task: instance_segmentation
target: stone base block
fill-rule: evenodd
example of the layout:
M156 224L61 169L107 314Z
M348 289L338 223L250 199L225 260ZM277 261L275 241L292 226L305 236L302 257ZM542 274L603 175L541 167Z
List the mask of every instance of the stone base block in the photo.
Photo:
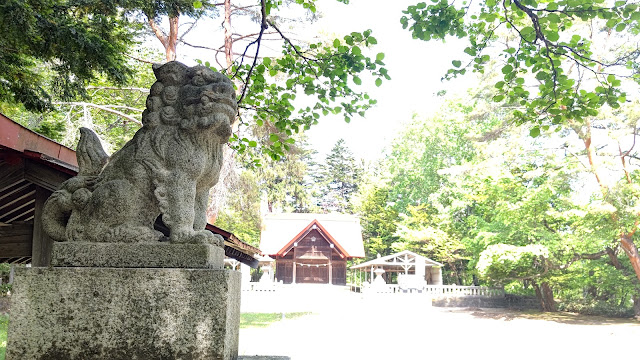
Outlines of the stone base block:
M238 353L240 302L240 272L227 270L193 269L67 268L16 268L6 360L76 360L81 359L104 360L156 360L237 359Z
M57 242L53 244L51 265L57 267L119 267L142 268L188 268L223 269L224 249L219 246L203 244L175 244L158 242L154 243L106 243L84 242Z

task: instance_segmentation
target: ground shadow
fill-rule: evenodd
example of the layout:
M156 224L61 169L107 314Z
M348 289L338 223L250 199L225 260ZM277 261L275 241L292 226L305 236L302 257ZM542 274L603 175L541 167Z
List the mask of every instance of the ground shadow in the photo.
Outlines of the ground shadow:
M627 324L640 326L640 321L628 318L611 318L600 316L593 316L564 312L544 312L529 310L524 311L512 309L476 308L458 308L448 310L449 312L458 313L467 313L475 317L489 319L509 321L516 319L543 320L566 324L585 325L614 325Z

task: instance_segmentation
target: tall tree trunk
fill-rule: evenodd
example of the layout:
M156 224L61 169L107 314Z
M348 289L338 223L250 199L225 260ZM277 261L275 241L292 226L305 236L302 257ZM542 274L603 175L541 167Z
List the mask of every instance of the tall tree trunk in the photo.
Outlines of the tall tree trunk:
M233 42L232 38L231 17L231 0L224 0L224 5L225 15L223 24L224 32L224 38L225 58L228 71L229 69L230 71L233 63L232 54L232 48Z
M636 294L636 295L632 297L633 301L633 303L634 315L637 320L640 320L640 294Z
M544 282L541 284L542 294L546 307L545 311L554 312L558 311L557 310L556 302L555 302L552 290L548 282Z
M176 52L178 39L179 23L179 15L169 17L169 34L166 34L155 21L153 18L148 18L148 22L153 32L158 39L162 44L165 49L165 56L167 62L176 60L177 54Z
M549 282L544 282L540 285L536 282L532 282L532 286L533 286L542 311L545 312L556 312L557 310L554 298L553 297L553 293L548 283Z
M623 234L620 239L621 245L625 253L628 257L634 270L636 276L640 281L640 255L637 247L632 239L633 233L628 234Z
M168 37L167 45L165 46L166 54L166 58L167 62L176 60L177 54L176 50L177 50L178 35L179 27L178 29L179 20L179 16L169 18L170 29Z

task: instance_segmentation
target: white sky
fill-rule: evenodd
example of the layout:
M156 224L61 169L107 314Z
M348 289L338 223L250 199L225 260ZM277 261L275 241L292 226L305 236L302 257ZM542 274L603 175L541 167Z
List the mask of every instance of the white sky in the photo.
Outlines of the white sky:
M424 117L437 109L441 100L434 95L440 90L446 89L450 92L465 91L470 79L463 79L442 83L440 79L451 65L451 61L462 57L464 43L452 38L445 43L436 41L428 42L412 39L409 30L403 30L400 21L403 9L419 1L395 0L390 1L372 0L353 0L347 5L331 0L317 0L317 9L322 19L312 24L299 23L293 24L291 38L303 40L342 38L353 31L362 32L370 28L378 42L376 46L362 52L374 59L378 52L385 53L384 63L392 79L384 82L380 88L376 87L373 78L364 78L361 86L353 85L354 89L365 91L378 101L376 107L369 110L364 119L356 115L349 124L344 122L343 116L322 117L319 124L307 132L311 146L319 152L318 157L322 160L338 139L343 138L356 157L370 161L380 157L385 146L389 145L405 122L410 121L415 112ZM217 34L221 18L212 22L199 24L186 39L192 43L218 47L222 38ZM212 52L202 52L183 46L178 49L179 60L192 64L194 59L208 60L214 64ZM232 25L242 33L257 31L255 23L245 23L232 19ZM260 54L269 55L270 46L276 56L281 50L280 43L272 46L265 42ZM243 51L238 45L233 51ZM160 44L154 39L155 47ZM245 32L244 26L251 26Z
M441 78L464 47L460 41L451 40L446 43L435 41L427 43L421 40L414 40L408 30L403 30L400 21L403 9L419 1L394 0L390 1L366 0L351 0L351 4L345 5L333 0L320 0L318 8L325 16L315 25L319 30L328 34L335 33L336 37L341 37L353 31L361 32L367 29L373 30L372 35L378 40L378 44L370 50L370 57L374 58L378 52L385 52L385 66L389 71L392 81L384 81L382 86L377 89L372 80L363 82L361 87L378 100L377 106L368 111L365 118L357 116L347 125L341 117L322 119L319 125L309 131L310 142L321 156L330 150L337 140L342 137L357 157L370 160L380 157L384 148L393 140L404 122L410 121L414 112L424 116L437 109L441 100L434 95L440 90L448 89L460 81L441 83Z

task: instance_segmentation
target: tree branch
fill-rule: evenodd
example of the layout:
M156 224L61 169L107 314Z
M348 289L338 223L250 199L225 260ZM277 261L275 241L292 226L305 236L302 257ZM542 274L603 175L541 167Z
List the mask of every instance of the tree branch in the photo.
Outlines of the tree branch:
M260 32L257 39L245 47L245 55L249 47L255 43L257 47L253 63L247 74L245 82L242 93L237 102L241 103L246 93L250 81L250 77L257 63L260 48L261 40L262 36L264 32L268 27L266 19L266 5L265 0L261 0L261 27ZM237 74L237 71L234 75L234 78ZM238 65L238 70L240 67Z
M131 87L106 87L92 86L88 86L87 89L90 90L107 90L128 91L135 91L147 94L149 93L149 89L145 88Z
M141 126L142 126L142 122L126 114L116 110L110 108L106 106L91 103L83 102L54 102L55 105L83 106L93 107L94 108L114 114L128 120ZM137 108L136 111L140 111Z
M124 53L126 54L123 54L127 57L140 62L150 64L155 64L156 62L151 61L132 56L132 55Z
M157 23L152 19L154 18L148 18L148 22L152 30L155 35L166 48L167 45L168 38L167 36Z

